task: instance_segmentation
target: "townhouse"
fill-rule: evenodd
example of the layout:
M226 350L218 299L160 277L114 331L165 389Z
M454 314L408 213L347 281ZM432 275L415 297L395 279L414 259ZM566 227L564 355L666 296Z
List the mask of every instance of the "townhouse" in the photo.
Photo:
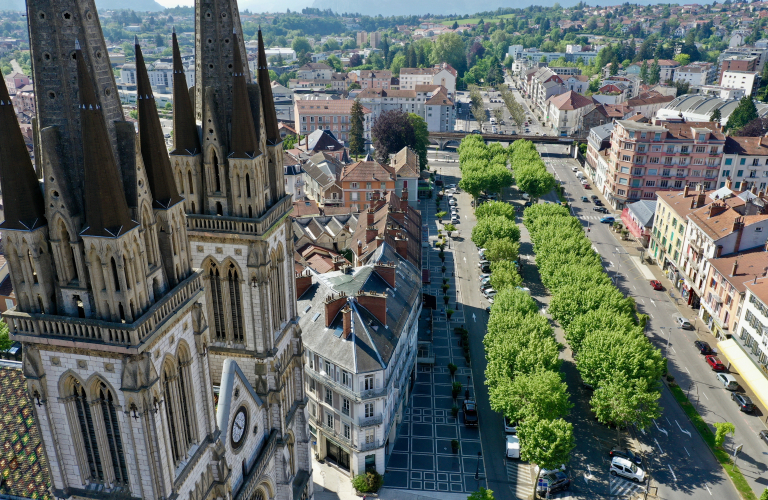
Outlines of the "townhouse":
M401 68L399 77L400 83L400 90L415 90L416 86L421 85L440 85L445 88L448 94L452 96L455 94L456 86L457 71L448 63L442 63L436 65L431 68Z
M563 137L577 134L581 123L581 118L586 111L590 110L589 106L593 105L592 100L573 91L568 91L564 93L550 98L546 102L545 121L550 123L551 127L555 134Z
M376 161L367 159L343 166L338 175L338 183L342 191L342 205L350 209L354 212L360 212L370 208L374 199L375 192L389 192L395 190L396 174L394 168Z
M318 129L329 130L340 140L348 145L351 123L351 109L355 101L350 99L326 100L296 99L294 105L294 118L301 135L306 135ZM370 134L373 118L371 110L363 106L363 135L366 140L371 140Z
M393 110L416 114L422 117L426 121L429 131L453 131L455 124L456 113L454 102L448 97L446 89L439 85L415 85L413 90L389 90L368 88L359 93L357 97L364 106L371 111L373 122L383 112Z
M724 186L728 178L732 181L734 189L741 190L756 188L765 193L768 189L768 137L745 137L727 136L725 143L720 172L720 187Z

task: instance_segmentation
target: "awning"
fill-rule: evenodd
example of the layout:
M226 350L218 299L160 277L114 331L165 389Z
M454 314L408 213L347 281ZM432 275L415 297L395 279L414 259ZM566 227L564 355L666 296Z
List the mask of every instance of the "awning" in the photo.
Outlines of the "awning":
M768 379L764 373L759 369L749 356L737 343L735 339L729 339L717 343L718 350L726 359L731 364L730 371L739 374L764 407L768 407Z

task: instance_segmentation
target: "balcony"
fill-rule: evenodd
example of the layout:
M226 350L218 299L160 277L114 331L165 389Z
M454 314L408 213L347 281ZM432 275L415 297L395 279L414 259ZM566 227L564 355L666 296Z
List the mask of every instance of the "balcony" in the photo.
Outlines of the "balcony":
M311 368L310 368L305 363L304 368L305 374L317 382L330 388L356 402L361 402L360 396L347 386L339 383L325 376Z
M358 448L361 452L363 452L379 448L382 446L380 440L376 439L374 441L360 444Z
M344 442L351 445L351 439L346 437L341 433L337 432L336 430L329 426L328 426L326 422L323 422L322 427L323 431L327 434L331 435Z
M381 424L383 420L383 416L381 414L371 417L366 418L360 417L358 420L358 426L362 428L363 427L367 427Z

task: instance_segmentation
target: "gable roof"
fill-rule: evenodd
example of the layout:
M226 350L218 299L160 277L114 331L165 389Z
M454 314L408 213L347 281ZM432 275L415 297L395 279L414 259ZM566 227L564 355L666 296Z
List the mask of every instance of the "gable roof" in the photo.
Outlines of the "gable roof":
M641 227L650 228L653 226L653 222L656 206L656 200L640 200L640 201L627 205L627 209L633 214Z
M548 100L554 107L562 111L579 109L592 104L592 100L573 91L568 91L566 93L551 97Z
M420 166L418 157L412 149L406 146L392 157L391 165L395 170L398 177L416 178L419 177Z
M394 179L395 172L393 168L379 163L375 161L358 161L358 162L345 166L339 176L339 182L352 182L389 181Z

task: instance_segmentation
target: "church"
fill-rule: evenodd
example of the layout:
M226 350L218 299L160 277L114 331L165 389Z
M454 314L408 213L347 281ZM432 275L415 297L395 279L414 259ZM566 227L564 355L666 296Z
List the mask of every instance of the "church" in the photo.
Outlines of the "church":
M195 86L188 89L175 32L172 36L174 73L173 151L168 153L140 45L136 39L138 125L125 121L94 0L27 0L37 113L34 125L35 162L28 156L4 80L0 77L0 178L6 219L0 226L18 306L3 313L13 340L23 343L22 369L51 477L51 495L58 498L305 500L313 498L310 446L302 365L304 350L298 324L290 215L292 205L282 183L282 148L260 31L257 74L252 78L247 62L236 0L195 0Z

